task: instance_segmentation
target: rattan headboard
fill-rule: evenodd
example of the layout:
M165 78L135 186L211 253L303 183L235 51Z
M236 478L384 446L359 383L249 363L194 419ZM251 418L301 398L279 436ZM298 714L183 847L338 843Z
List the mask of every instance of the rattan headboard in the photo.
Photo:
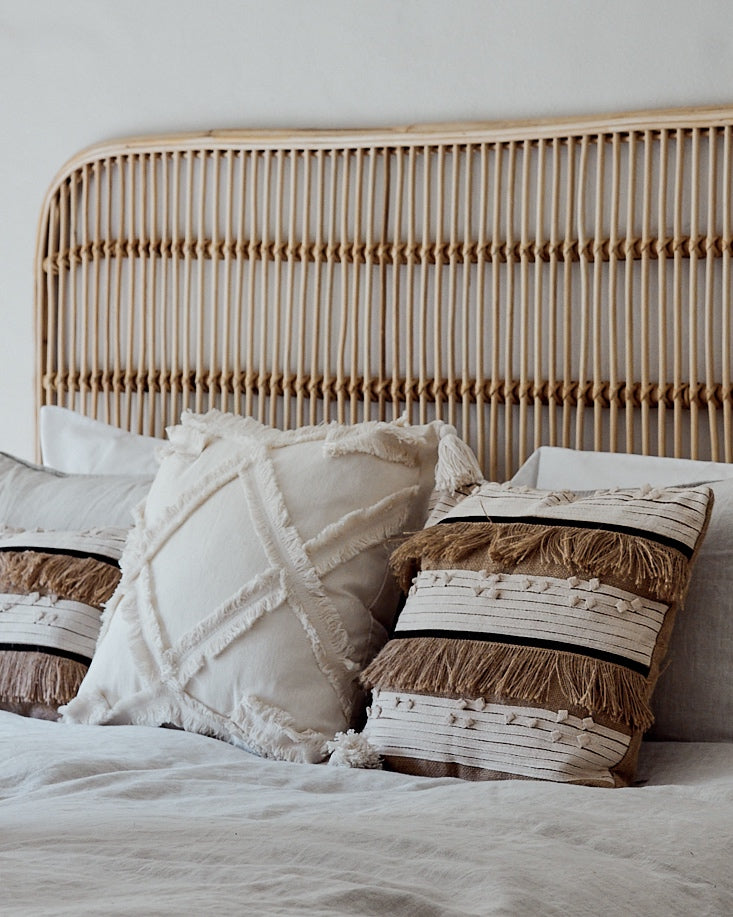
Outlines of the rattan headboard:
M731 362L731 170L733 109L701 109L559 121L434 126L357 132L224 132L142 138L100 145L79 155L62 170L48 193L40 223L37 254L38 402L60 404L136 431L158 434L186 408L235 410L287 427L334 418L344 423L407 414L414 422L437 415L454 422L474 446L489 476L507 477L539 443L733 460Z

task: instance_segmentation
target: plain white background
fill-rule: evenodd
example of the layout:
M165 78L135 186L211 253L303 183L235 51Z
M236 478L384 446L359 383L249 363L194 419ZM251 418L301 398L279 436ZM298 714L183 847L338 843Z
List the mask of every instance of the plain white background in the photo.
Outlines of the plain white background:
M324 127L387 126L428 121L536 117L705 104L733 104L733 17L729 0L429 0L124 0L0 0L0 449L32 458L34 446L33 254L37 219L45 189L64 161L81 148L103 139L148 132L235 127Z

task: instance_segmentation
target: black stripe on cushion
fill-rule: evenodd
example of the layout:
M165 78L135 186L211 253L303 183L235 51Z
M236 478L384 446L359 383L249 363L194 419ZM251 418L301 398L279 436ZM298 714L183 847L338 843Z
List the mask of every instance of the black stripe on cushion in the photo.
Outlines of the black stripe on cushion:
M67 659L74 661L87 666L91 664L91 657L57 648L31 644L17 643L0 643L0 652L6 651L17 652L34 652Z
M392 639L405 639L436 638L454 640L464 640L543 649L580 655L617 665L634 671L645 677L649 676L649 667L623 656L596 649L558 642L511 635L439 629L425 629L423 630L396 630Z
M111 556L80 550L71 549L63 547L47 547L36 545L30 546L14 545L0 545L0 552L7 553L23 553L25 552L52 555L62 555L79 559L91 559L115 567L119 567L119 560Z

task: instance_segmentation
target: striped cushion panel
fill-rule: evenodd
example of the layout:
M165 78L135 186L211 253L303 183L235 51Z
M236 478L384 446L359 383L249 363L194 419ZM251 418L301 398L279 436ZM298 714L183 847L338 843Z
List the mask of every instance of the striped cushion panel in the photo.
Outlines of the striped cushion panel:
M99 631L102 606L111 596L120 578L119 562L126 533L123 529L92 530L83 532L27 531L4 529L0 531L0 708L31 716L55 719L57 708L75 696L93 655Z
M590 494L557 493L486 483L445 512L441 521L412 536L392 554L392 568L407 596L392 639L364 673L362 682L374 691L364 734L392 769L418 774L479 779L532 778L602 786L628 785L633 778L641 737L653 720L649 702L668 646L676 610L686 591L691 567L707 527L713 497L708 487L600 491Z

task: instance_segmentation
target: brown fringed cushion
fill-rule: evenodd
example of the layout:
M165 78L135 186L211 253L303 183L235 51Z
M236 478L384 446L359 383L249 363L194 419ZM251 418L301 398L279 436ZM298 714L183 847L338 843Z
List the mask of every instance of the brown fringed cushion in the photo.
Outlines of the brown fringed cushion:
M713 497L708 487L602 491L583 496L485 484L449 512L441 522L409 538L392 556L392 569L408 596L392 638L362 677L374 691L365 734L390 768L415 774L459 776L472 779L533 778L602 786L627 785L633 778L641 737L653 722L649 702L667 648L677 606L686 592L691 567L707 525Z
M58 707L69 702L75 695L91 661L99 631L102 606L111 596L120 578L119 561L126 531L117 529L82 532L32 532L0 529L0 708L28 716L56 719Z

